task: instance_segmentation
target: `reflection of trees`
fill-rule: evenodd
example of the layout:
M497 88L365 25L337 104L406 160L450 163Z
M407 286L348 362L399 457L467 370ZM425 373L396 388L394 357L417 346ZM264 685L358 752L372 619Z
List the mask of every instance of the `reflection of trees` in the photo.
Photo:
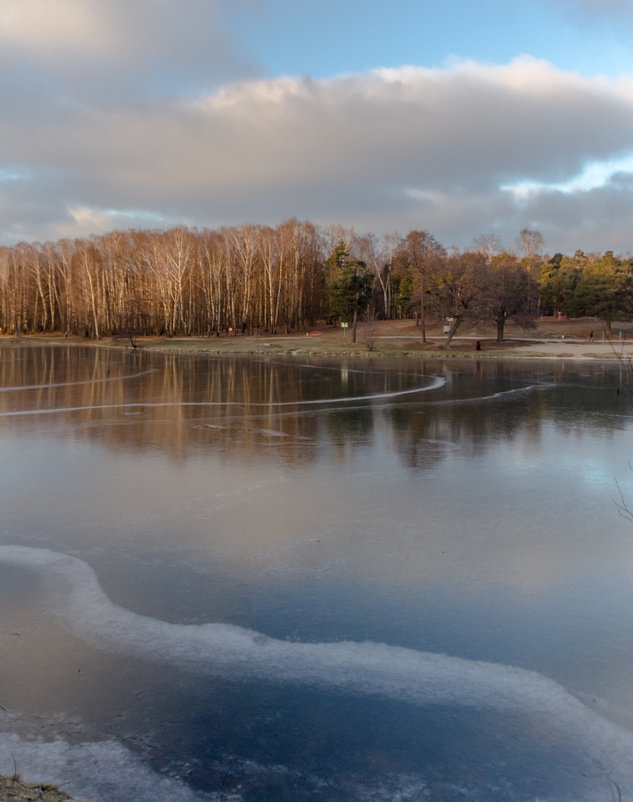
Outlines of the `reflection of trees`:
M72 428L73 435L97 439L116 449L159 449L180 457L199 449L218 448L225 454L236 448L258 450L271 443L284 451L284 459L291 462L310 460L315 452L310 445L324 440L339 442L370 437L372 426L371 401L360 411L356 402L351 410L347 398L410 388L420 382L419 376L375 370L371 372L348 370L339 363L316 359L309 364L291 360L277 362L272 360L150 353L138 348L132 351L68 346L3 345L0 350L0 414L27 411L31 414L0 418L0 425L29 428L35 423L62 433ZM330 398L329 403L317 404L307 403Z
M551 421L561 428L583 427L590 423L609 429L617 428L622 407L616 392L605 392L605 385L615 387L614 383L605 382L604 365L584 367L582 381L561 362L543 367L533 363L528 366L517 361L462 361L457 368L449 361L443 367L447 387L433 400L424 399L417 405L394 405L388 412L397 436L398 446L407 465L417 468L431 467L446 455L446 445L458 444L462 452L470 456L484 453L495 442L521 439L522 443L536 444L540 440L544 423ZM438 372L437 364L423 365L422 372Z
M349 441L367 440L374 426L374 416L371 406L352 410L338 409L328 414L325 420L327 432L333 443L344 444Z
M615 385L604 376L600 365L583 368L582 380L562 362L542 367L509 361L410 362L349 362L317 358L305 361L167 354L70 346L5 345L0 348L0 415L0 426L32 428L34 424L63 433L70 429L76 437L92 438L116 449L155 449L180 458L202 450L215 450L226 456L236 451L281 458L287 465L315 460L324 449L334 447L342 460L351 459L357 449L365 449L375 437L386 438L409 467L427 468L444 459L454 445L471 454L483 452L495 441L522 438L522 442L538 443L544 420L571 429L590 420L601 427L617 427L623 397L603 389ZM434 375L443 375L447 385L430 392L389 398L373 397L423 386ZM5 414L20 411L33 413L9 417ZM52 416L47 410L61 410Z

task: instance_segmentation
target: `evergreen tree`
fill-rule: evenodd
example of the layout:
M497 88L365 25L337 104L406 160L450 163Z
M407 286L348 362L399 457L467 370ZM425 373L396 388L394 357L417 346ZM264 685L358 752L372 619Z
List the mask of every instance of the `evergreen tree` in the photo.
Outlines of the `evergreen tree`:
M633 267L630 262L626 263L615 257L612 251L607 251L603 256L589 263L584 269L573 298L572 311L575 316L589 315L598 317L603 321L606 330L610 332L612 322L617 319L631 319L633 315Z
M545 314L558 314L571 315L574 303L574 295L582 274L582 269L577 259L557 253L541 268L540 286L541 300L541 312Z
M330 319L352 324L352 342L356 343L356 335L358 316L366 311L371 299L373 280L372 275L367 272L365 263L360 260L351 260L348 247L343 241L339 241L326 261L326 287L328 315Z

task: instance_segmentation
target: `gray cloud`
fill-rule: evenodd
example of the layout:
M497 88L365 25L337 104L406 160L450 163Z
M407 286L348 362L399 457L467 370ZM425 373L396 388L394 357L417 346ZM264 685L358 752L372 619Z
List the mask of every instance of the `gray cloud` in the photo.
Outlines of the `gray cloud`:
M171 3L58 0L67 11L79 4L85 11L74 21L49 19L56 42L42 42L42 29L29 26L27 10L41 4L36 0L5 0L0 10L0 43L7 72L0 93L5 110L0 148L0 237L6 242L80 235L121 227L156 227L180 222L211 227L247 221L274 223L293 215L323 223L337 222L379 232L428 227L446 244L467 245L480 234L496 233L510 245L522 227L541 227L550 250L608 247L630 249L618 227L627 218L621 207L631 196L625 175L599 191L570 194L545 189L520 198L503 187L523 181L559 184L578 176L587 162L607 160L629 153L633 139L633 95L630 87L562 72L543 62L523 57L503 67L459 62L442 69L401 68L320 81L309 79L242 79L213 89L175 96L160 75L202 74L199 84L215 84L223 68L238 77L252 69L223 31L221 1L185 0L186 22L170 15ZM209 55L205 37L191 30L194 13L201 29L218 38L218 52ZM596 244L576 245L575 236L595 235ZM101 31L98 48L85 44L94 31ZM129 7L149 20L144 28ZM23 9L12 19L5 12L10 9ZM129 74L131 87L118 91ZM153 19L149 7L164 9Z
M239 41L228 33L225 18L229 0L181 0L177 3L151 0L58 0L54 3L37 0L4 0L0 6L0 59L10 83L17 79L20 89L41 90L63 102L104 100L159 96L179 91L192 92L217 86L224 80L255 75L257 67L242 50ZM250 8L257 0L231 0L231 13Z
M577 247L587 252L601 252L613 250L619 253L633 253L633 176L621 174L612 178L605 186L572 193L550 190L535 193L522 203L518 204L518 210L532 225L540 230L549 246L548 251L560 250L572 253Z

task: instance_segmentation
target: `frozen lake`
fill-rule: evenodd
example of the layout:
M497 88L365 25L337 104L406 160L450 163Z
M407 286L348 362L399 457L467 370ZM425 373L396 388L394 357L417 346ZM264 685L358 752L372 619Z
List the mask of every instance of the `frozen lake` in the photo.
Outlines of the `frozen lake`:
M633 799L633 525L617 514L618 484L633 508L633 403L617 365L574 361L358 360L295 357L245 358L158 354L108 349L3 344L0 358L0 772L42 776L93 802L184 800L530 800Z

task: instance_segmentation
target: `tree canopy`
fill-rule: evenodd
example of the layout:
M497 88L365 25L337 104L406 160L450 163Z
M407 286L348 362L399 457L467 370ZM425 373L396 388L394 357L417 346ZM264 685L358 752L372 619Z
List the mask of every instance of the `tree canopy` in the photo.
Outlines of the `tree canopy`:
M365 262L359 259L351 259L348 247L343 241L339 241L326 261L327 316L332 320L337 320L347 324L352 323L352 342L356 342L356 336L358 316L366 311L371 298L374 278L367 270Z
M140 334L209 336L226 332L289 332L310 327L321 318L353 325L353 338L359 318L416 317L424 341L427 319L452 318L451 337L464 320L490 320L496 323L498 338L503 340L506 322L512 319L525 326L538 314L599 317L607 330L615 319L633 319L633 260L609 251L603 254L542 255L542 235L528 228L520 232L515 253L503 250L496 236L482 236L471 249L447 251L434 235L422 228L380 237L337 226L326 228L292 218L275 227L251 224L213 230L179 227L164 231L117 231L80 240L21 244L0 248L0 330L4 333L63 332L92 337Z

